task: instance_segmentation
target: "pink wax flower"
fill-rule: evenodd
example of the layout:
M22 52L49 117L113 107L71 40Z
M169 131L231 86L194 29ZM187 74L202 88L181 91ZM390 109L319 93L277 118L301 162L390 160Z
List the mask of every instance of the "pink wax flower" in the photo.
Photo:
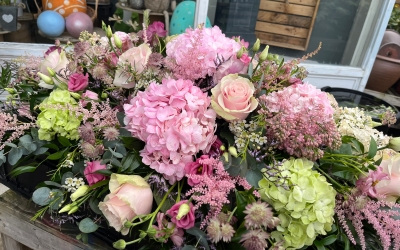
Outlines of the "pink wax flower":
M70 77L68 83L68 90L74 92L76 92L85 89L88 85L88 81L89 75L86 73L85 75L78 73L73 73Z
M182 200L171 207L166 213L170 216L171 216L171 221L176 224L177 228L189 229L193 227L194 227L195 217L194 213L195 211L193 204L191 203L189 203L189 205L187 200Z
M186 164L193 161L193 155L197 154L200 150L205 150L214 139L214 134L216 114L213 110L209 108L210 100L208 96L204 93L189 80L182 80L164 79L162 84L151 83L149 87L143 92L140 92L126 104L124 104L125 116L124 121L127 130L131 132L133 136L140 139L145 142L145 148L140 152L143 162L162 175L171 183L183 178L185 174L184 168Z
M83 107L85 107L87 104L89 102L85 100L89 99L94 100L98 100L98 94L89 90L86 90L81 96L82 100L79 101L81 102Z
M88 162L86 167L84 170L84 174L90 186L98 182L106 179L106 176L101 174L95 173L97 170L101 170L106 169L106 165L102 164L101 165L101 161L95 161L91 162Z
M378 167L376 171L369 170L368 176L358 179L356 183L357 187L364 193L373 198L377 198L378 196L376 186L380 181L384 180L388 180L390 179L388 175L387 174L382 172L382 167Z
M213 170L213 169L212 165L204 164L202 162L203 159L209 159L209 155L203 155L194 162L187 163L185 167L185 172L187 176L188 174L188 183L190 186L194 186L200 182L197 178L194 179L189 176L194 175L211 175Z

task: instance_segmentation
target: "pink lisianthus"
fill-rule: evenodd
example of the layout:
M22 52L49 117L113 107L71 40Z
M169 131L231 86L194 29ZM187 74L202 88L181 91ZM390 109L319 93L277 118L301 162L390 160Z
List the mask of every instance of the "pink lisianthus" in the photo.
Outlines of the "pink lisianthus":
M98 94L89 90L86 90L81 96L82 100L79 101L81 102L83 107L85 107L87 105L88 101L86 101L86 99L97 100L98 100Z
M203 164L200 162L204 159L209 159L209 155L203 155L194 162L187 163L185 167L185 172L188 177L188 183L190 186L194 186L200 182L198 179L194 179L189 176L194 175L210 175L212 174L213 168L211 165Z
M68 90L74 92L76 92L84 89L88 86L88 82L89 76L87 73L84 75L80 73L73 73L70 77L68 83Z
M145 147L140 153L143 159L143 163L147 164L161 174L172 183L183 178L185 174L184 168L186 164L193 161L193 155L197 154L200 150L205 150L214 139L215 120L216 115L213 110L208 108L210 103L208 96L204 93L189 80L182 80L164 79L161 85L153 83L143 92L139 92L129 103L124 105L125 115L124 121L127 130L131 132L133 136L140 139L145 142Z
M67 59L65 51L61 48L53 46L48 50L45 54L44 60L41 62L40 67L40 72L48 76L50 76L50 75L47 69L48 67L52 69L56 72L59 72L66 69L69 62L69 60Z
M253 83L251 83L249 79L242 77L237 74L232 74L226 76L222 78L220 83L215 86L211 91L212 93L212 97L211 104L216 113L224 119L228 121L239 120L243 120L253 111L257 108L258 102L254 96L255 88Z
M159 21L156 21L154 22L148 26L147 31L147 37L149 41L152 41L154 36L155 35L159 37L165 37L167 34L167 32L164 27L164 23L163 23Z
M226 62L222 63L218 68L218 69L214 75L214 81L217 82L221 81L222 78L230 74L236 74L236 73L240 74L244 74L246 73L251 59L247 54L243 54L241 58L238 59L235 55L235 57L231 57L231 59Z
M357 180L356 185L360 191L361 190L364 193L373 198L378 198L378 194L376 186L381 181L390 179L388 175L386 173L382 172L382 167L378 167L376 171L369 170L368 176L366 177L361 178Z
M106 176L98 173L94 173L98 170L102 170L106 169L106 165L102 164L101 165L101 161L95 161L91 162L88 162L86 167L84 170L84 174L88 182L89 186L90 186L98 182L106 179Z
M165 238L164 244L166 242L168 237L173 241L174 245L179 247L182 246L183 242L183 238L184 232L182 228L178 228L174 223L170 222L168 222L164 213L158 213L156 218L157 226L153 224L153 228L157 230L157 231L154 237L158 239L163 238Z
M392 156L388 159L384 159L381 163L379 168L381 168L382 172L388 175L387 180L386 178L378 182L375 186L376 193L381 196L385 196L385 200L392 202L395 202L400 196L400 154L395 154L397 155Z
M149 185L141 176L135 175L126 175L112 174L109 184L110 193L104 199L104 201L99 203L99 208L111 226L115 228L116 231L120 231L122 235L127 235L130 229L124 226L125 222L132 220L137 215L145 215L151 212L153 197L152 191Z
M133 47L134 47L133 42L131 40L130 35L124 32L118 31L117 30L114 34L115 36L116 34L121 41L122 43L122 51L124 52ZM113 45L114 46L115 46L114 39L114 37L111 37L111 41Z
M188 202L187 200L182 200L174 205L168 210L165 212L171 217L171 221L176 224L177 228L189 229L193 227L194 227L195 217L194 213L195 211L193 204Z

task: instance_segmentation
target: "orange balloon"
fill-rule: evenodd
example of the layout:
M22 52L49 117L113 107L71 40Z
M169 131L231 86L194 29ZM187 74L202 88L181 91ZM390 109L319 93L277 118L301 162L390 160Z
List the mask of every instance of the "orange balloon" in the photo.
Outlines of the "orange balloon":
M86 4L86 0L42 0L42 5L45 11L46 10L50 10L55 11L62 15L64 17L66 17L72 13L77 12L82 12L86 13L87 6Z

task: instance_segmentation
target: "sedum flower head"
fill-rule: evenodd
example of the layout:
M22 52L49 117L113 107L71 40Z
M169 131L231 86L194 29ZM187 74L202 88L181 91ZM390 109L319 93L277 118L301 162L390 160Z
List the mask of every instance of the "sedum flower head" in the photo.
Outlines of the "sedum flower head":
M279 214L280 224L277 229L273 234L274 238L285 241L285 247L301 248L305 245L311 245L312 243L319 234L324 234L331 229L334 213L336 191L330 185L325 178L316 171L312 170L313 162L305 159L295 159L291 158L283 163L280 167L280 172L275 174L285 177L289 188L287 190L280 186L278 187L269 179L264 178L259 182L261 198L271 204Z
M71 111L69 107L72 106L79 106L68 90L55 89L39 106L41 112L37 119L37 124L39 127L38 135L39 133L39 139L49 141L53 139L56 134L63 136L69 139L75 140L79 139L78 127L79 127L81 122L81 118L76 116L75 112Z

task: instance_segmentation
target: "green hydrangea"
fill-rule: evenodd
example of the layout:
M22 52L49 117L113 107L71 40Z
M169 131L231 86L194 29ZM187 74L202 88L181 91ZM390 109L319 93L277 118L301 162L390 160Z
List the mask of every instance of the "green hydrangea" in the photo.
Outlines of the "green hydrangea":
M299 249L306 245L312 245L317 235L321 234L325 235L327 231L330 231L334 220L334 212L336 192L326 180L324 176L322 176L316 171L312 170L313 162L306 159L295 159L291 158L283 163L275 174L281 177L286 177L286 183L289 187L286 191L281 185L276 186L273 179L268 179L264 178L259 181L260 193L263 200L271 204L278 213L281 222L276 231L271 234L277 241L284 240L285 244L285 249ZM279 181L283 181L285 178L280 178Z
M37 120L37 124L39 127L38 136L39 134L39 139L43 140L50 141L54 138L55 134L65 137L69 139L75 140L79 139L78 127L80 126L81 122L81 117L77 117L76 113L73 111L71 111L69 107L74 106L78 106L77 101L73 98L68 90L56 89L39 105L41 112L38 116ZM60 106L60 105L64 108L57 108L56 105Z

